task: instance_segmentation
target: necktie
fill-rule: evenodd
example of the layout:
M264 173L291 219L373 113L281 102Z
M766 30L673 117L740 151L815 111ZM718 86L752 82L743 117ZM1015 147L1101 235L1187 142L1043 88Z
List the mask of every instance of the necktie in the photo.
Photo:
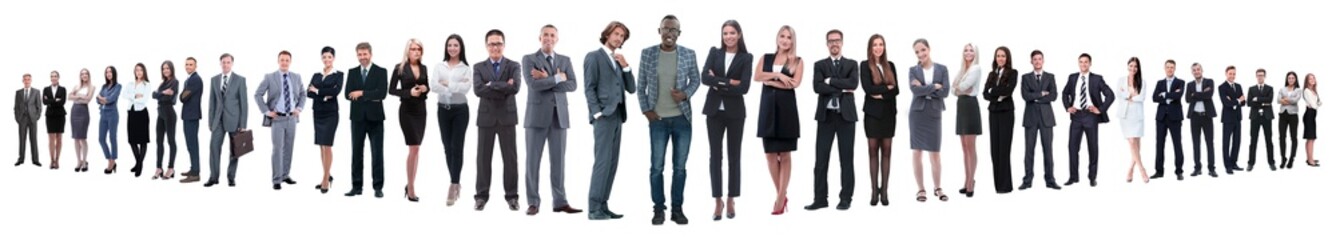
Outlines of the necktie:
M291 98L290 82L289 79L288 74L283 74L283 91L282 95L284 100L282 111L282 113L286 113L291 112L292 103Z
M499 80L500 76L500 66L499 62L492 62L492 64L494 71L494 76L496 76Z
M546 70L547 70L549 74L552 74L552 68L556 67L551 56L546 56L545 59L549 64Z
M1081 76L1080 98L1080 108L1084 109L1088 107L1087 104L1087 97L1088 93L1087 88L1087 79L1085 76Z
M221 89L223 93L226 93L226 91L228 83L228 76L226 75L225 74L222 78L222 85Z
M364 67L361 72L362 81L366 81L366 80L368 73L368 69Z

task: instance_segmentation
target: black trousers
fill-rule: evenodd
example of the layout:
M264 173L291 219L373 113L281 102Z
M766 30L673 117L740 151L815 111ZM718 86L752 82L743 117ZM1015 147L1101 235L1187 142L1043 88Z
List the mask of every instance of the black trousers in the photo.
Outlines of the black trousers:
M1293 114L1281 113L1279 116L1279 129L1280 155L1282 158L1282 166L1291 165L1297 155L1297 150L1299 146L1298 142L1299 114ZM1285 154L1287 149L1286 138L1288 136L1291 144L1288 145L1290 151L1288 156Z
M1181 139L1181 126L1182 120L1178 121L1157 121L1156 128L1157 140L1156 145L1155 176L1163 176L1166 147L1166 136L1171 137L1172 145L1175 153L1175 157L1176 175L1181 175L1183 171L1182 168L1184 161Z
M990 144L995 190L999 193L1007 193L1013 190L1010 161L1012 140L1014 136L1015 120L1014 111L1004 111L1002 112L991 112L989 116Z
M352 161L351 165L352 177L352 186L355 191L360 191L363 185L364 157L365 140L369 137L371 144L373 189L379 191L383 189L384 183L384 128L383 121L352 121Z
M1273 148L1274 146L1272 140L1272 129L1270 120L1252 120L1251 132L1250 157L1248 163L1249 171L1254 166L1257 153L1257 144L1259 139L1264 139L1266 144L1267 160L1268 163L1274 170L1275 166ZM1261 131L1264 133L1264 137L1259 138L1258 132Z
M1201 144L1203 141L1202 137L1205 137L1204 141L1206 149L1208 171L1214 173L1215 171L1215 154L1213 141L1214 141L1214 130L1213 118L1202 115L1197 116L1190 116L1190 131L1192 136L1194 156L1194 173L1200 173L1202 169L1202 151ZM1195 113L1190 113L1190 115L1198 115Z
M711 116L706 118L708 139L710 148L710 175L712 190L712 197L719 198L723 196L724 190L723 168L724 152L724 140L727 139L727 162L728 168L727 183L728 197L740 197L740 165L741 151L745 122L745 118L729 118L724 113L717 116Z
M1089 156L1088 177L1091 181L1095 181L1098 170L1099 149L1098 140L1098 121L1095 115L1086 111L1078 112L1069 129L1069 169L1070 173L1068 182L1073 183L1078 182L1079 170L1079 155L1081 139L1084 135L1087 144L1087 148Z
M178 119L174 110L170 108L159 108L159 117L156 122L156 135L158 140L156 147L157 160L156 163L157 168L162 168L163 164L164 150L164 142L170 147L168 158L169 156L168 169L174 169L175 162L177 154L176 139L176 125Z
M441 140L444 148L447 166L451 179L451 184L459 184L464 157L463 156L469 117L469 108L467 104L456 104L450 105L438 104L438 121Z
M1227 172L1231 172L1238 167L1238 162L1241 144L1241 121L1231 121L1227 120L1222 122L1222 138L1223 142L1221 146L1225 149L1222 150L1224 164Z
M488 201L492 177L493 149L499 139L503 165L503 185L505 193L504 198L508 200L517 200L519 196L517 190L518 183L516 137L516 130L515 125L505 125L507 126L479 127L477 155L477 176L475 200L482 201Z
M828 110L822 114L826 114L826 121L818 122L816 146L816 159L814 171L814 203L826 203L828 195L827 173L829 169L830 155L836 136L838 136L841 173L841 188L839 195L841 202L848 202L852 200L855 183L853 161L854 155L853 148L855 129L855 122L846 121L838 111Z

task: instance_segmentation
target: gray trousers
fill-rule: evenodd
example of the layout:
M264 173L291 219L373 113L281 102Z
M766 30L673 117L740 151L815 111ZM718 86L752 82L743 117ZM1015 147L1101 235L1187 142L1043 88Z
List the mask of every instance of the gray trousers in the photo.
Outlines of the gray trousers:
M297 122L297 118L290 116L280 116L273 119L271 126L272 152L271 156L272 176L272 184L278 184L289 177L293 153L293 146Z
M218 182L221 168L220 158L222 154L224 140L227 139L229 143L231 142L230 138L235 132L227 131L220 129L212 129L210 145L210 167L211 175L207 182ZM235 156L234 152L229 158L229 164L227 177L229 182L234 182L236 175L238 160ZM232 148L228 144L227 151L232 153Z
M541 202L539 190L540 167L545 143L550 144L550 178L554 208L568 205L564 185L564 170L567 129L555 127L559 121L554 111L551 128L526 128L526 196L529 206L539 207Z
M594 147L595 157L589 194L589 213L591 214L609 211L607 204L615 177L620 154L623 120L615 114L611 116L605 116L594 121L593 125L594 131Z
M18 163L22 163L24 160L24 154L25 148L31 151L32 158L31 160L34 164L39 162L38 156L37 135L37 123L34 121L19 121L19 140Z

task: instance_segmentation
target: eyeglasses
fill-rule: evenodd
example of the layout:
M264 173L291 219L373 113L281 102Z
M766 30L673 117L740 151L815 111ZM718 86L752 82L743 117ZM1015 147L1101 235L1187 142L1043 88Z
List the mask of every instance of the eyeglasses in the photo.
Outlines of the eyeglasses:
M492 42L485 44L489 47L500 47L504 45L504 43L502 42Z
M838 43L842 43L842 39L828 39L827 42L829 44Z
M662 34L680 34L681 32L681 30L677 28L660 28L659 31Z

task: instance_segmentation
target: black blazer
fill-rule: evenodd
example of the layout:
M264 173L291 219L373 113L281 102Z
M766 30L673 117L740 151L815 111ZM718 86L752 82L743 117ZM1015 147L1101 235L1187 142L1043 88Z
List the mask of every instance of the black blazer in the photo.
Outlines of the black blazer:
M58 86L54 89L48 85L43 91L42 103L47 106L45 113L45 116L49 118L54 117L64 117L67 113L64 107L67 100L67 95L66 90L63 86Z
M1055 127L1056 123L1051 103L1056 100L1058 95L1054 75L1048 72L1044 72L1036 79L1034 74L1030 73L1022 75L1021 90L1022 97L1026 102L1026 107L1023 113L1022 120L1022 126L1028 128ZM1048 92L1048 95L1043 95L1044 90Z
M416 97L411 96L411 92L412 88L419 85L424 86L428 86L428 68L419 62L419 74L414 78L411 67L400 64L396 65L390 80L388 93L395 96L399 97L401 102L401 106L409 105L410 106L417 106L424 105L430 91L430 87L426 87L427 91L420 94Z
M174 110L174 106L177 98L180 94L180 81L175 79L168 81L163 81L152 94L152 98L156 99L160 111L164 110L169 111ZM171 95L166 95L161 92L169 89L175 94Z
M1246 104L1237 100L1244 95L1244 90L1239 84L1235 83L1224 82L1217 87L1216 89L1218 93L1222 107L1221 114L1220 114L1222 122L1230 121L1234 122L1238 122L1242 120L1241 108Z
M334 69L327 77L321 72L314 73L308 84L313 87L317 88L317 92L311 92L307 91L307 97L312 99L312 109L313 113L322 114L332 113L337 114L339 107L337 97L342 91L343 85L344 73Z
M1204 104L1205 111L1208 117L1212 118L1217 116L1213 101L1211 101L1212 96L1216 89L1213 88L1214 84L1213 80L1205 77L1202 81L1203 91L1197 91L1197 85L1196 81L1192 81L1188 82L1186 91L1187 93L1185 97L1188 104L1188 109L1185 110L1189 113L1193 112L1193 104Z
M1158 103L1156 117L1156 121L1181 121L1183 118L1182 105L1179 99L1185 94L1183 81L1175 77L1172 81L1162 80L1157 82L1153 97L1153 102Z
M813 89L819 96L817 103L816 118L817 121L825 121L826 114L822 114L826 110L830 100L833 97L838 97L840 113L846 121L855 122L858 118L853 94L843 92L846 90L852 90L857 89L859 82L856 68L858 63L851 59L842 57L837 68L829 57L815 62L814 70ZM826 78L830 78L830 82L826 82Z
M473 91L479 98L479 106L476 121L476 126L483 127L514 126L518 124L517 108L515 97L524 83L520 72L521 64L504 57L500 61L500 76L494 72L491 59L486 59L473 65L474 70ZM513 83L507 82L514 79Z
M1256 85L1253 87L1249 88L1246 100L1247 100L1249 106L1255 110L1249 112L1250 118L1248 119L1253 120L1268 121L1274 119L1274 114L1271 106L1274 99L1274 91L1272 87L1268 85Z
M182 111L181 120L199 120L202 118L201 109L201 100L204 93L202 78L196 73L191 73L185 82L184 88L181 92L177 94L182 104ZM187 91L190 95L186 95Z
M1116 98L1112 90L1104 82L1102 76L1094 73L1089 73L1087 81L1087 97L1089 98L1087 104L1094 106L1100 110L1101 114L1096 115L1097 123L1105 123L1109 122L1108 111ZM1063 98L1064 106L1070 108L1079 104L1078 83L1080 73L1074 73L1069 76L1068 82L1063 90L1064 100ZM1070 115L1074 121L1077 115ZM1077 111L1085 111L1083 108Z
M1014 111L1015 108L1012 96L1018 81L1017 69L1004 69L999 76L998 71L993 71L989 73L982 95L990 103L988 109L992 112L1007 112Z
M701 76L702 85L709 87L703 109L703 114L712 117L716 116L734 119L743 119L746 115L746 108L743 96L748 93L753 73L751 66L753 59L752 54L743 52L736 53L731 62L725 62L726 53L724 49L713 47L709 50ZM721 101L725 109L722 116L717 115ZM732 80L739 80L741 84L734 86L728 83Z
M349 116L351 121L383 121L385 118L382 102L387 94L387 70L373 63L370 67L366 79L361 78L361 65L349 69L344 91L345 98L350 101L350 112ZM357 100L352 100L348 95L354 91L363 91L363 95Z
M884 82L880 85L875 84L869 62L865 60L860 63L858 69L860 73L860 78L865 96L863 111L866 117L884 119L893 118L898 114L896 97L900 92L899 80L896 66L893 62L889 62L889 69L884 69L884 81L890 81L890 78L895 78L895 88L889 90L886 86L890 84L889 82ZM872 97L874 95L881 95L883 99L876 99Z

